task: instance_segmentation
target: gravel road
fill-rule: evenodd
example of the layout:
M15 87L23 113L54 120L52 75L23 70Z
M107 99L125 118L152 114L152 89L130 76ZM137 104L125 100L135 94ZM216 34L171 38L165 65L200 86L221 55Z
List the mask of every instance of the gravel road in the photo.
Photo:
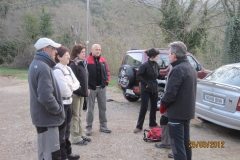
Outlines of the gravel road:
M132 103L129 102L124 99L120 90L114 87L107 87L107 98L114 100L111 102L107 102L107 109L108 127L114 131L110 134L99 132L98 108L96 103L94 123L93 124L93 135L91 136L92 140L87 146L77 146L73 145L73 152L81 155L81 159L86 160L136 160L140 159L143 160L168 159L167 154L171 151L166 149L161 149L155 148L154 143L147 143L142 140L143 136L143 132L135 134L133 133L136 123L139 111L140 101ZM28 85L26 80L20 80L9 77L0 77L0 131L0 149L1 153L0 160L37 160L37 147L35 127L32 125L29 112L29 94ZM208 142L207 141L224 143L223 148L198 147L193 149L193 160L203 160L207 159L220 160L240 160L239 155L240 145L240 132L222 127L211 123L204 123L196 118L191 121L191 141ZM147 113L145 120L144 128L148 129L148 122L149 118ZM83 114L83 126L85 126L85 121L86 111ZM157 119L159 120L161 114L157 114Z

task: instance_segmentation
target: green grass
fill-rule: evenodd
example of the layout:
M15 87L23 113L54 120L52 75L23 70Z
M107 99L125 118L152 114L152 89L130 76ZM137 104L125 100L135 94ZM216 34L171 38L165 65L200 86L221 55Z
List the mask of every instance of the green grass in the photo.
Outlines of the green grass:
M18 69L12 68L0 67L0 76L11 76L15 78L26 80L27 78L27 71L28 73L27 69Z
M111 80L110 81L109 86L114 87L118 87L117 78L116 76L111 76Z

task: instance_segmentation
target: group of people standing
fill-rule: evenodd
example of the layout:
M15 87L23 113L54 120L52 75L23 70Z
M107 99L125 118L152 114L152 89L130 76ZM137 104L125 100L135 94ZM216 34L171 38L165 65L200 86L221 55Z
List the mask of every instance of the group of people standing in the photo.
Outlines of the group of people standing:
M101 47L98 43L92 46L90 55L86 58L86 47L81 44L75 44L71 50L71 51L66 47L48 38L40 38L34 45L37 51L29 68L28 74L28 78L30 94L30 111L33 124L36 128L38 136L38 160L62 160L79 159L80 155L74 154L72 153L71 144L78 145L88 145L86 144L92 140L88 137L84 136L81 118L83 104L85 99L87 99L87 118L86 116L87 129L86 136L92 136L92 126L93 125L95 98L97 98L99 111L100 132L111 133L111 130L107 128L106 107L106 87L110 80L110 72L107 64L105 60L101 55ZM71 143L70 140L70 134L71 136Z
M38 136L38 160L62 160L79 159L80 155L72 154L71 144L80 145L85 145L92 140L83 135L83 129L81 119L82 109L86 96L87 98L86 135L91 137L94 115L95 98L97 100L99 111L100 132L109 133L113 132L107 127L106 108L106 86L108 86L110 79L110 72L107 64L105 60L101 55L101 46L97 44L92 45L90 55L86 58L86 47L81 44L75 44L71 50L64 46L48 38L40 38L34 45L37 51L29 68L28 74L28 78L30 94L30 111L33 124L36 128ZM160 122L163 130L162 143L154 145L159 148L172 148L172 152L169 157L179 160L191 160L192 154L191 150L188 146L190 139L190 120L194 118L195 108L196 91L197 77L196 72L189 62L186 56L187 52L187 48L183 42L177 41L169 44L169 57L172 67L167 77L167 84L165 88L165 94L161 100L160 111L162 115ZM153 48L145 51L149 60L140 66L137 74L137 78L141 83L141 107L136 127L134 133L141 132L148 106L148 101L151 101L149 124L150 128L159 126L156 122L157 100L158 100L157 79L165 79L165 75L160 75L157 62L159 58L159 51ZM69 139L71 134L71 143Z
M162 79L167 78L167 82L165 88L164 95L161 100L161 103L159 109L162 115L160 119L160 124L162 129L162 133L161 142L154 145L159 148L173 149L168 155L169 158L173 158L176 160L192 160L192 152L190 147L189 149L190 135L190 120L194 118L195 110L196 93L197 77L197 73L196 71L189 62L186 55L187 53L187 48L184 43L179 41L174 42L169 44L169 58L171 65L168 75L160 75L159 72L160 68L158 66L157 62L159 58L159 51L153 48L145 51L145 52L149 58L147 62L143 63L139 68L137 74L137 78L141 84L141 106L139 115L136 127L133 132L136 133L141 132L143 125L148 106L149 99L151 103L149 119L149 128L158 127L158 124L156 123L157 99L158 101L157 79Z

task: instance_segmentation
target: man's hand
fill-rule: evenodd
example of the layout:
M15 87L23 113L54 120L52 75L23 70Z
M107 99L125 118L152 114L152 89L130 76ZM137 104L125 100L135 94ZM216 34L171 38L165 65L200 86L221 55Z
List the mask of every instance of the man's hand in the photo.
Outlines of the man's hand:
M166 108L166 107L161 104L159 108L160 113L163 114L165 113L167 109Z

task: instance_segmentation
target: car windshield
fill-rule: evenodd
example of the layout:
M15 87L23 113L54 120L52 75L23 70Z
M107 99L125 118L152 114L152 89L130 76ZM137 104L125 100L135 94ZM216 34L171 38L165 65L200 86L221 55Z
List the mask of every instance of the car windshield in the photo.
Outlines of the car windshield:
M138 52L134 53L130 53L126 54L125 61L124 59L124 64L129 65L135 67L139 67L142 63L141 64L142 60L142 54L141 52Z
M226 84L230 85L239 86L240 88L240 68L232 66L223 66L215 70L212 74L209 75L204 79L209 80L215 82L223 83Z
M160 69L166 69L168 66L170 62L169 59L168 54L160 54L158 61L158 62Z

